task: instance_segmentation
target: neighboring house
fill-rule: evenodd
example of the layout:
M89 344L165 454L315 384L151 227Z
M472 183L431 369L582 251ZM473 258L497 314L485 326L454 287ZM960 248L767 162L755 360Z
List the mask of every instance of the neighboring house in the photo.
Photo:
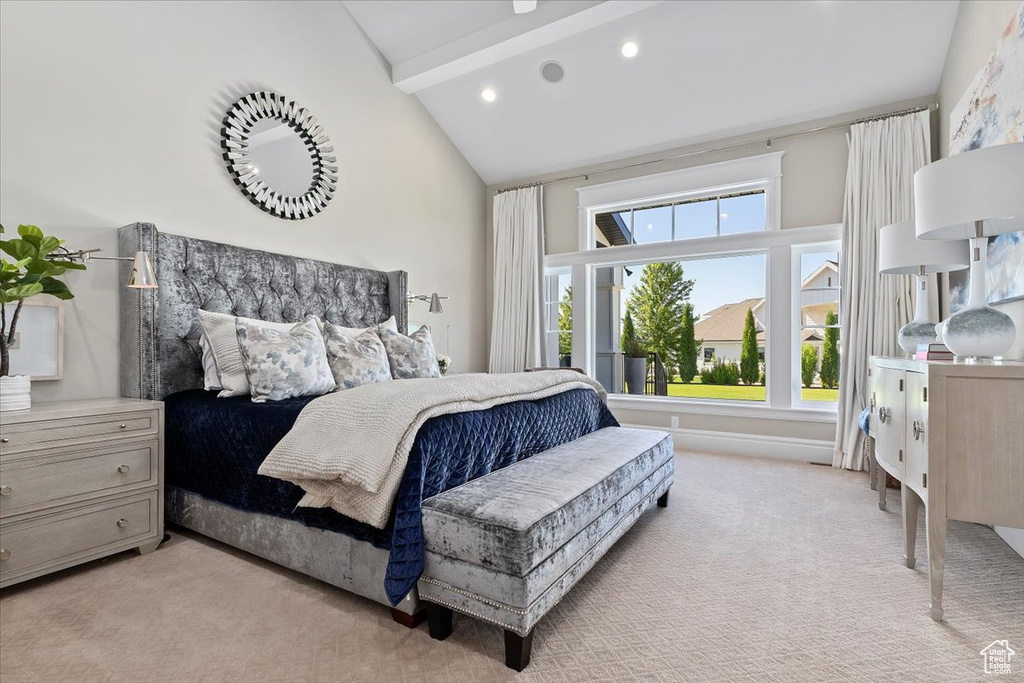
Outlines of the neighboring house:
M739 362L741 353L742 337L747 311L752 310L754 314L760 358L764 358L765 329L763 322L766 316L765 298L751 298L739 302L722 305L701 317L695 325L695 339L703 342L697 359L711 365L717 360ZM824 325L828 310L837 311L839 278L838 265L835 261L827 261L801 282L802 342L812 344L820 349L824 340Z

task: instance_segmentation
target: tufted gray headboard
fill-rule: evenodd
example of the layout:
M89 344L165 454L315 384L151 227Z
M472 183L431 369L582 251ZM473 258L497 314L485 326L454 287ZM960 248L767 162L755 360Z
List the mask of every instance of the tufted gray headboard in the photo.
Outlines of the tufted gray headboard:
M122 289L120 318L121 392L125 396L158 400L171 393L203 386L198 314L198 308L276 322L297 321L312 314L330 322L351 327L369 326L396 316L399 331L407 329L407 275L405 271L384 272L295 257L160 232L150 223L137 223L119 229L119 255L132 256L139 250L149 251L159 286L156 290ZM122 262L122 277L127 278L132 262Z

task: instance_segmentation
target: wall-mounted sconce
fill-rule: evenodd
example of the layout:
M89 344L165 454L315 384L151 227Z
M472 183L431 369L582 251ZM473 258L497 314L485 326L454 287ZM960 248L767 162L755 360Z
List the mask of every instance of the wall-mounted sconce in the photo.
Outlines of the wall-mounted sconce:
M444 296L439 296L436 292L429 295L416 295L410 294L406 296L408 301L418 300L426 302L429 302L429 313L443 313L442 300L446 300L450 297Z
M68 251L60 255L66 259L73 262L87 263L92 260L119 261L133 261L133 267L126 286L130 288L145 289L157 288L158 285L149 255L146 251L137 251L134 257L110 257L96 256L102 249L97 248L88 250Z

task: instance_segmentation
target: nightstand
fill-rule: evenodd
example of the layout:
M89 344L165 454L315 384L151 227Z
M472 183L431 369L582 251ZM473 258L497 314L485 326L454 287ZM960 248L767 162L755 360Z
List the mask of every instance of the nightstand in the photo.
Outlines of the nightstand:
M0 413L0 588L135 547L142 554L156 549L163 537L164 498L163 487L163 402L132 399L99 399L35 404L30 410Z

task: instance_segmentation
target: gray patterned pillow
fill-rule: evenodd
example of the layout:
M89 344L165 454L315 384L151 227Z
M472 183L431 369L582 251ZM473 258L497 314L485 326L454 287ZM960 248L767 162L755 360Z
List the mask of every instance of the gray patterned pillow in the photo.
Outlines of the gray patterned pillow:
M308 318L287 331L283 331L248 323L243 319L236 320L236 334L253 402L276 401L293 397L325 394L337 388L328 361L323 336L316 318Z
M426 324L410 336L388 329L381 329L379 333L386 349L392 376L396 379L426 378L430 377L437 378L441 376L429 328Z
M348 389L367 384L392 380L391 370L386 350L375 328L368 329L361 331L326 323L324 327L324 337L329 365L339 389Z

